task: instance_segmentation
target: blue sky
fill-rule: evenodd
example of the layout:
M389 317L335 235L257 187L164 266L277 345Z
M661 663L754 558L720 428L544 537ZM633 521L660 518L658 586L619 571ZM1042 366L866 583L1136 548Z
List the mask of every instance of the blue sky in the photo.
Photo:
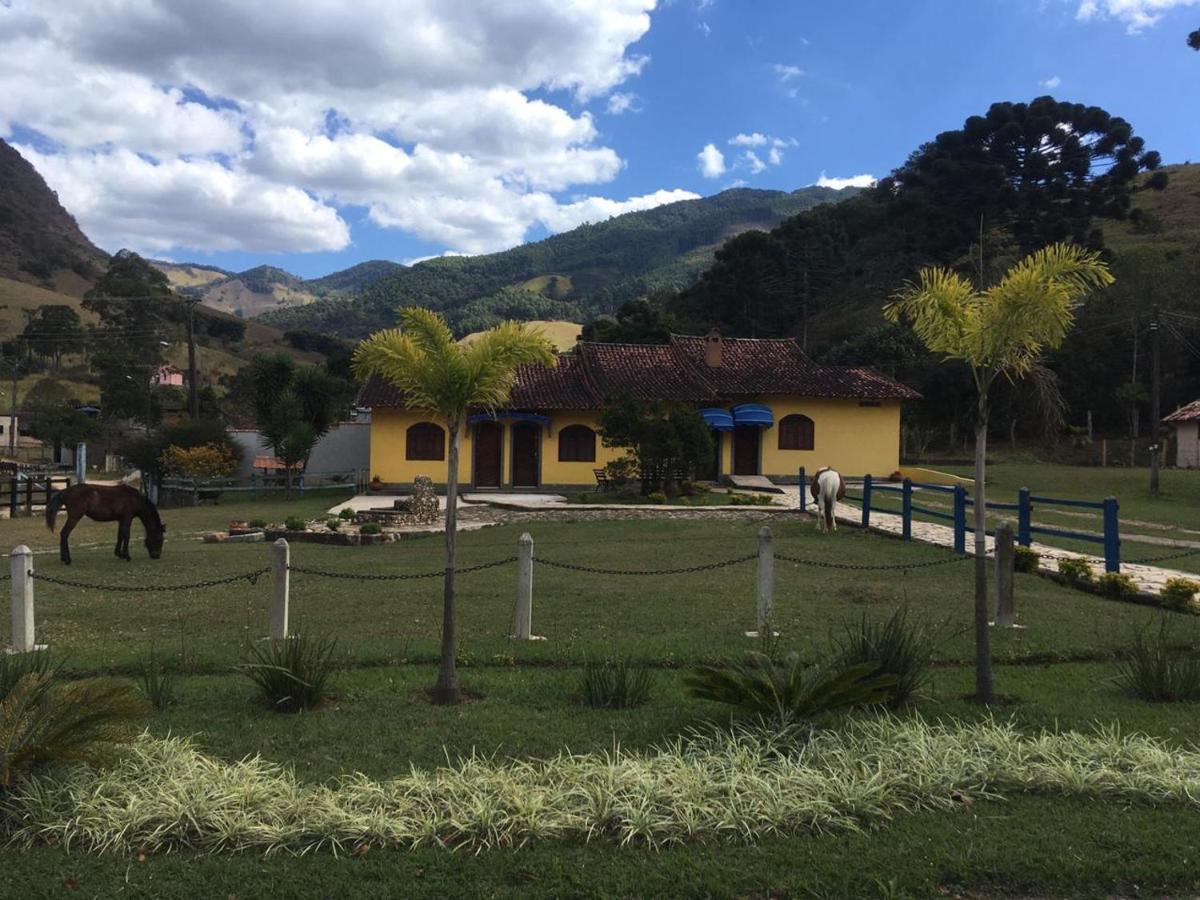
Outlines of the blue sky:
M430 0L302 0L286 6L215 0L198 13L182 0L75 0L51 7L28 0L0 0L0 50L10 62L0 74L0 132L36 165L91 237L110 252L127 245L149 254L240 269L266 262L311 278L368 259L410 260L445 253L502 249L611 214L738 186L791 190L821 180L884 176L919 144L998 100L1028 100L1043 94L1099 106L1125 118L1168 163L1196 156L1200 57L1183 40L1200 22L1198 0L906 0L902 4L849 0L833 6L761 0L605 0L571 6L547 0L522 0L454 9Z

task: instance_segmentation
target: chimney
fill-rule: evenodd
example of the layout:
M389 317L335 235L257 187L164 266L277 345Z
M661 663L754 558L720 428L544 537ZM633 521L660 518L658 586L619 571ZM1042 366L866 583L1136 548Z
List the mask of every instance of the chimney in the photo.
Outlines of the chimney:
M723 364L723 347L721 335L718 330L714 328L705 336L704 355L706 365L711 368L720 368Z

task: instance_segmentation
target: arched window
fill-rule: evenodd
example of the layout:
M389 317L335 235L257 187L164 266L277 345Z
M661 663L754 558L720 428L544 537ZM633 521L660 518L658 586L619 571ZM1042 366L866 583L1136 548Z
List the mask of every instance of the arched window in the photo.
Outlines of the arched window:
M813 420L803 414L794 414L784 417L778 424L778 446L780 450L813 450L815 437Z
M558 446L559 450L558 457L560 462L594 462L596 458L596 434L590 427L578 424L565 427L559 431Z
M406 460L436 460L440 461L445 459L445 434L444 429L432 422L421 422L408 427L406 435Z

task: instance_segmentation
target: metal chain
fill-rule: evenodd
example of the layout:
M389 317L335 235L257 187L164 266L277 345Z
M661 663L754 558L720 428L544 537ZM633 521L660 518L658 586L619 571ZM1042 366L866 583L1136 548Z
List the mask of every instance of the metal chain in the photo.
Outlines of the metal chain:
M777 553L775 559L802 565L809 565L821 568L860 571L891 570L904 570L933 567L974 559L972 555L953 556L949 558L923 562L877 565L838 563L799 558Z
M339 572L315 569L290 565L288 571L309 575L336 579L364 581L400 581L442 577L446 574L444 569L431 572L406 574L362 573ZM510 564L518 560L515 555L503 559L468 567L456 568L455 573L461 575Z
M736 565L756 559L759 554L756 553L723 561L673 569L651 570L621 569L608 569L561 562L537 557L534 562L555 568L592 574L611 575L655 576L662 575L678 575L713 570Z
M28 576L34 579L63 586L118 592L137 593L171 592L213 587L244 580L255 586L259 579L271 571L270 567L263 568L220 578L185 584L157 585L119 585L91 583L59 578L29 569Z
M1200 554L1200 549L1190 549L1184 552L1174 553L1140 559L1122 560L1122 564L1131 564L1138 565L1173 560Z

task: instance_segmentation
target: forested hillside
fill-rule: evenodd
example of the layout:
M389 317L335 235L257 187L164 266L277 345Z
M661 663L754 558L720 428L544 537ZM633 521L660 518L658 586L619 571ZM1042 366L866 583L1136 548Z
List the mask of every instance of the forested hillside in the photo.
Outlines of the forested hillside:
M821 204L845 199L855 192L812 187L790 193L747 189L730 190L709 198L670 204L617 217L499 253L470 257L442 257L406 267L363 288L358 299L326 302L266 313L262 320L285 327L310 329L357 337L394 323L397 306L422 305L442 311L458 334L490 326L502 318L583 320L597 314L610 312L628 299L685 286L712 261L714 251L726 238L746 230L771 228L788 216Z

